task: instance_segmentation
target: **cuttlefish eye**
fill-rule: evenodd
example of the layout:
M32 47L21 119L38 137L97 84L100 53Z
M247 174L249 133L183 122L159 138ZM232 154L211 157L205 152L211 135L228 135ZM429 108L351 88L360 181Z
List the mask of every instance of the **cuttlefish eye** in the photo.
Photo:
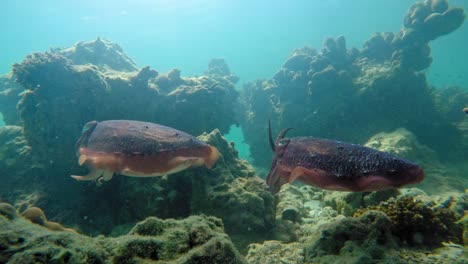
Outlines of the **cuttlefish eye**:
M281 147L285 146L291 141L288 139L282 139L278 142L278 146Z

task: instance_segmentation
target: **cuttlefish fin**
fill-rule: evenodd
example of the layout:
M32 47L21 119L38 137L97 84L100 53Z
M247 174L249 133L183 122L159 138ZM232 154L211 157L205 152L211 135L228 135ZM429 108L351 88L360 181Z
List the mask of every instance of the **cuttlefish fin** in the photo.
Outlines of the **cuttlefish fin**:
M73 178L80 181L80 180L85 181L95 180L99 178L103 173L105 171L101 170L91 169L91 170L88 174L84 176L72 175L70 176Z
M211 169L218 159L220 155L220 154L216 147L210 146L209 145L210 149L210 154L205 158L204 159L205 166L209 169Z

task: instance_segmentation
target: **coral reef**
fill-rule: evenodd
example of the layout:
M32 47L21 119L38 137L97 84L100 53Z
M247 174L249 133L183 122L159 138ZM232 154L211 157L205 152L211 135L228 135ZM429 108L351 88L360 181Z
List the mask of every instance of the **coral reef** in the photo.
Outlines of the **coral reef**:
M273 264L278 263L304 263L303 248L300 243L294 243L284 244L278 241L266 241L262 244L253 244L249 246L249 251L246 257L248 263L253 264L260 264L269 263Z
M395 197L400 193L399 190L393 189L388 189L390 190L375 192L359 192L355 193L345 192L335 192L325 191L323 201L326 206L329 206L335 210L340 214L347 216L352 216L356 210L364 206L367 207L367 206L379 204L381 201L385 201L391 197Z
M46 216L42 209L37 207L30 207L20 214L24 217L29 220L33 223L43 226L51 230L56 231L65 231L74 233L78 233L73 229L64 227L61 224L47 220Z
M23 128L18 126L7 126L0 127L0 200L10 201L14 201L17 208L21 209L21 211L34 204L37 204L40 193L49 187L50 183L44 182L48 177L48 173L44 170L44 166L36 156L32 152L32 150L25 138ZM44 204L40 203L41 207Z
M355 213L355 216L360 216L364 214L369 210L376 210L385 213L391 221L391 227L392 233L396 236L404 243L411 245L439 246L444 242L462 243L462 227L455 223L457 219L454 213L445 208L432 208L413 198L408 196L404 196L398 199L395 199L384 202L377 206L372 206L365 209L359 210Z
M16 218L17 216L16 209L10 204L2 202L0 202L0 214L1 214L10 219Z
M18 126L4 126L0 128L0 176L2 179L2 185L0 186L0 190L4 193L13 186L13 183L18 183L19 179L15 179L16 175L30 175L43 167L32 153L31 148L26 141L24 134L23 128Z
M15 97L8 97L12 104L17 105L22 127L6 127L2 129L0 138L2 142L0 168L2 182L15 181L15 186L29 186L36 184L36 189L41 187L37 180L46 176L48 180L47 190L42 197L40 206L64 223L76 222L78 213L71 209L83 202L87 203L98 199L92 195L103 194L124 186L126 180L119 180L99 190L90 186L82 187L65 176L72 171L80 172L75 155L74 146L83 125L91 120L122 119L142 120L171 126L192 134L198 134L218 128L225 133L235 121L235 110L238 94L231 81L234 75L224 76L214 73L210 76L182 78L179 70L174 70L162 75L148 67L138 70L130 59L124 54L119 46L101 39L88 43L79 43L68 49L52 49L48 52L29 55L23 62L13 65L13 77L19 87L14 94L21 93L20 101ZM9 189L7 184L2 184L1 189L4 197L14 201L22 195L21 188ZM143 210L130 217L113 212L109 214L118 219L134 222L147 216L148 211ZM80 197L81 192L87 193L85 201L78 199L67 201L55 197ZM167 192L173 202L187 197L174 196L179 190ZM190 177L177 176L167 185L177 185L175 181L179 177L183 182L190 181ZM130 205L132 201L123 199L115 200ZM187 216L188 210L174 216ZM162 216L174 214L163 210ZM160 179L152 179L153 183L166 180ZM160 82L161 77L166 77L167 82ZM213 65L221 65L223 61L219 61ZM73 212L66 213L64 207ZM183 195L191 195L182 190ZM87 222L94 219L90 215ZM249 174L253 177L253 169ZM104 203L101 199L97 204ZM112 211L110 206L106 211Z
M288 127L296 128L294 134L335 139L363 144L373 135L382 131L390 131L403 127L415 134L420 142L434 150L446 160L455 159L468 155L461 143L465 134L446 117L435 102L434 90L426 83L424 70L431 65L429 41L455 30L463 23L463 10L449 6L446 1L427 1L417 3L409 10L403 29L397 33L376 33L366 42L361 50L347 48L345 38L341 36L335 39L330 38L326 39L320 52L308 47L294 50L271 80L259 80L246 84L242 95L246 111L242 124L246 142L252 146L266 146L262 148L252 148L252 156L256 166L268 167L271 155L268 151L267 143L264 139L267 132L267 120L271 119L275 131ZM419 20L424 24L426 19L427 24L421 27L417 26ZM443 19L432 18L442 13ZM443 143L439 140L441 134L445 135ZM446 5L448 10L438 14Z
M17 103L20 98L20 94L22 91L21 87L16 83L13 74L7 74L0 77L0 113L2 114L4 123L8 125L18 125L20 120L19 115L16 108Z
M225 133L235 121L234 107L238 95L233 83L223 76L210 77L206 76L186 78L180 76L180 71L174 69L166 75L158 76L157 72L146 67L138 70L117 45L99 39L89 43L79 43L70 49L58 50L30 55L22 62L13 66L14 77L24 90L18 108L28 142L36 156L46 158L41 162L51 166L53 170L65 173L75 163L73 155L64 155L64 153L72 153L74 144L83 124L91 120L126 119L147 121L167 125L194 134L199 134L217 127ZM162 82L163 76L167 82Z
M127 56L119 45L100 38L99 37L95 40L90 42L78 42L73 47L57 50L60 54L71 60L72 64L79 65L91 64L98 67L101 70L105 71L109 70L125 72L131 72L139 70L134 61Z
M305 250L305 258L306 262L312 262L312 260L318 260L323 262L325 258L332 262L335 256L340 255L340 258L349 258L351 263L356 263L371 262L371 260L378 260L383 257L385 250L391 249L397 245L393 245L393 239L389 228L390 224L390 220L382 213L370 211L357 219L347 218L338 221L323 225L316 231L307 244Z
M148 216L155 216L163 218L182 218L194 214L204 214L216 216L223 220L226 232L230 236L239 250L244 251L249 243L267 238L274 223L274 199L263 181L255 175L252 167L245 161L239 159L237 152L222 136L218 129L212 132L201 135L199 139L217 148L221 155L218 161L211 170L201 167L162 177L140 179L136 178L115 176L112 181L107 182L98 188L94 183L76 185L80 195L78 210L68 211L66 218L58 218L62 223L62 219L68 222L77 223L83 232L89 234L113 234L117 235L127 232L128 225Z
M167 263L246 263L224 232L222 222L214 217L198 216L192 216L183 220L176 220L172 219L164 220L153 217L148 218L134 226L128 234L113 238L107 238L100 236L94 238L70 232L55 232L20 218L10 220L0 215L0 247L3 251L0 255L0 262L5 263L116 263L145 263L155 261Z
M466 219L462 218L468 205L466 193L454 193L442 196L430 196L417 189L407 189L357 194L325 191L306 186L299 187L290 185L279 192L279 204L294 204L300 213L299 224L281 218L280 210L277 214L277 221L273 227L284 234L291 232L295 233L295 239L289 240L277 235L273 241L266 241L260 244L251 244L246 258L251 263L417 263L423 259L428 263L462 263L467 260L462 241L462 229L466 230ZM330 202L338 203L339 199L351 199L353 205L345 208L343 200L341 209ZM284 221L294 224L288 229L283 229ZM342 196L334 196L335 192Z
M205 71L205 75L218 79L222 78L227 80L235 84L239 81L239 77L233 74L230 70L227 64L224 59L220 58L215 58L210 61L208 66L208 70Z
M408 12L404 20L405 30L410 31L403 33L417 36L421 41L426 42L433 40L440 36L448 34L460 27L463 24L465 17L463 8L449 7L448 0L427 0L427 1L415 3ZM408 38L412 38L409 36L403 36Z

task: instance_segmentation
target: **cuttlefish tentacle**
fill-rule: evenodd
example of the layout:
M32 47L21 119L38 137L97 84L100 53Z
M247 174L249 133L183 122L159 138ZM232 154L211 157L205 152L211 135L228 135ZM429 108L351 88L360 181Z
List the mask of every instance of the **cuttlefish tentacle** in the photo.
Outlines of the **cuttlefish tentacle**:
M70 176L73 178L80 181L89 181L98 179L105 171L103 170L91 169L89 173L88 174L84 176L72 175Z

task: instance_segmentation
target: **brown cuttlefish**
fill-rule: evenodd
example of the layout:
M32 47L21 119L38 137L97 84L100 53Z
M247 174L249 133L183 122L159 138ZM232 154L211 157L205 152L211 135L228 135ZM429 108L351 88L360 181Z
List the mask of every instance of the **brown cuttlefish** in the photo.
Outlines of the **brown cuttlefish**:
M285 138L286 133L291 129L283 129L279 134L275 142L272 140L271 127L269 123L269 139L271 147L275 154L270 171L266 179L268 186L273 193L278 192L284 183L291 183L296 179L306 184L329 190L358 192L363 191L376 191L401 187L405 185L418 183L424 179L424 173L420 166L405 159L396 157L387 153L359 145L332 140L309 137L301 137Z
M76 144L76 151L80 165L87 165L90 169L89 174L84 176L71 175L75 180L90 180L107 181L111 179L114 173L137 177L149 177L166 175L182 171L190 167L196 167L204 165L210 169L219 157L219 151L214 147L205 143L186 133L166 126L145 122L125 120L111 120L99 122L92 121L85 124L81 135Z

